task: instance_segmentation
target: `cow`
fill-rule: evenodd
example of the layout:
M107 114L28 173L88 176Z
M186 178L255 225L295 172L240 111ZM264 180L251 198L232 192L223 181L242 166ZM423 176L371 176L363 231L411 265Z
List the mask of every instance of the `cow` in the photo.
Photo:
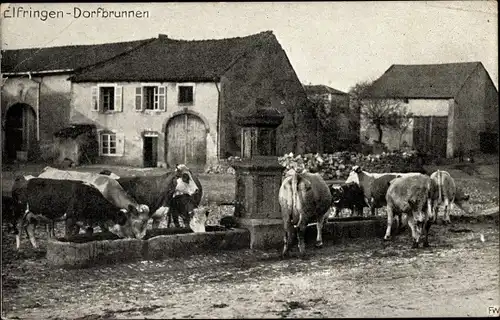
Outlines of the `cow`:
M375 216L375 208L371 208L372 189L372 185L375 180L386 175L409 176L417 175L421 174L417 172L405 173L370 173L362 170L361 166L353 166L349 175L345 182L346 184L353 182L358 184L361 188L363 192L366 204L370 207L371 214Z
M371 214L373 217L376 213L376 210L386 205L386 195L391 181L395 179L399 175L395 174L387 174L373 180L371 187L369 203Z
M465 194L459 189L458 191L454 180L447 171L438 170L431 174L430 178L433 180L437 187L437 191L433 194L434 206L433 210L434 218L437 219L439 208L440 205L444 205L444 214L443 223L447 224L451 223L450 217L449 213L453 207L454 202L461 209L468 214L472 214L473 211L469 203L469 196Z
M6 217L8 219L8 223L16 236L16 249L20 249L20 241L22 232L24 229L33 247L37 248L36 239L35 241L34 233L36 226L36 220L33 220L31 216L27 216L29 211L26 207L27 186L29 178L22 176L17 176L14 180L11 193L12 193L12 198L10 209Z
M117 180L124 190L135 198L138 202L147 204L151 211L152 227L157 229L164 215L168 215L167 224L169 228L172 222L176 227L180 226L178 217L182 217L186 226L194 224L193 227L198 230L204 230L204 224L199 226L196 222L206 221L206 216L209 212L205 209L195 210L201 202L203 191L201 184L197 176L192 173L186 165L178 164L174 171L159 176L141 177L123 177ZM186 197L179 199L172 203L173 199L181 195L188 195L191 200ZM107 174L112 173L109 171L101 171L101 174Z
M59 180L78 181L83 181L89 183L99 190L104 197L106 199L118 208L128 211L139 220L147 225L150 215L150 211L148 206L144 204L140 204L124 190L117 180L114 179L107 175L87 172L80 172L68 170L61 170L47 166L38 176L38 178L42 178ZM140 235L145 236L145 230Z
M332 197L332 205L334 209L334 218L342 209L346 208L350 209L353 215L363 215L363 208L367 206L364 199L364 195L359 185L353 182L345 184L339 185L329 185L329 189Z
M412 234L413 241L412 248L418 248L423 233L423 246L426 247L429 245L428 240L428 232L431 225L434 221L432 218L432 194L436 187L433 181L429 176L422 174L416 175L409 175L397 177L396 179L392 180L386 194L387 210L387 227L384 239L389 241L393 219L395 215L400 219L403 214L403 221L406 215L408 226L409 224Z
M319 174L306 172L298 173L292 168L287 173L279 190L279 200L284 227L284 245L282 253L283 258L289 254L289 246L293 243L294 228L297 229L298 246L301 258L306 258L305 246L305 242L304 238L307 224L313 222L317 222L317 233L316 246L320 248L323 244L322 239L322 230L324 221L327 216L332 202L332 198L328 186Z
M22 186L13 190L13 197L18 203L16 215L20 217L18 225L18 234L16 238L16 246L19 250L20 242L20 234L22 227L35 227L37 221L45 221L66 220L66 238L78 232L80 226L86 225L91 226L97 224L107 229L121 238L136 238L143 239L147 224L143 220L135 218L133 205L127 210L121 209L105 199L99 190L93 186L83 181L34 178L29 180ZM28 235L33 246L37 247L33 234L28 231Z

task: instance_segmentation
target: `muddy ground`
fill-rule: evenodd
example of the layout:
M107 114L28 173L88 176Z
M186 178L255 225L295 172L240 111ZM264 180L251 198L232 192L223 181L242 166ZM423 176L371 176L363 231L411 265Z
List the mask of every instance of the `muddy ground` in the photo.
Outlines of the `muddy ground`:
M36 229L41 249L34 250L24 236L20 253L14 250L15 237L2 230L2 318L65 319L146 318L176 318L363 317L445 316L489 316L488 308L500 306L499 287L499 240L498 209L493 219L477 218L478 213L498 206L498 165L478 166L466 172L462 170L449 170L460 188L470 194L475 216L459 219L460 211L455 207L452 212L453 226L434 225L431 229L430 237L431 249L410 249L410 234L407 230L388 243L380 239L354 240L341 244L326 243L325 248L320 249L308 248L312 258L306 261L294 259L280 260L278 252L245 250L159 261L147 261L77 270L66 270L50 266L45 259L45 234L41 228ZM217 206L212 203L230 201L234 196L234 177L211 176L206 178L207 192L205 203L214 207L208 223L216 224L223 215L232 214L232 206ZM2 171L2 187L9 181ZM57 232L62 236L62 225Z
M159 261L147 261L77 270L66 270L52 267L45 261L43 248L36 252L29 247L19 253L13 252L14 238L3 233L3 259L2 279L3 299L2 318L74 319L137 318L187 318L324 317L393 317L416 316L488 316L488 306L499 306L499 230L497 213L493 218L476 220L456 218L453 226L434 225L430 235L431 249L410 249L410 239L408 230L389 242L378 239L352 241L344 244L328 244L322 249L309 248L310 259L305 261L296 259L280 260L278 252L245 250Z

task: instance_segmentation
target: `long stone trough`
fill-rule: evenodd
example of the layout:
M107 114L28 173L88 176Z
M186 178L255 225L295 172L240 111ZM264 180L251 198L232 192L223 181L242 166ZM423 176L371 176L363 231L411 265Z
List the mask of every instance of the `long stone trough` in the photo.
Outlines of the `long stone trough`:
M149 230L144 240L132 239L120 239L109 233L96 233L90 238L83 235L79 235L66 241L62 238L49 240L47 244L47 260L53 265L65 268L83 268L97 265L108 264L145 260L158 260L196 254L208 254L223 250L234 250L250 248L250 232L246 229L234 229L226 230L220 226L207 226L205 233L193 233L188 229L159 229ZM385 219L379 218L367 218L354 217L350 218L341 218L325 222L323 232L324 245L339 243L355 238L365 238L382 237L385 230ZM316 224L307 226L306 235L306 241L307 245L313 245L316 237Z

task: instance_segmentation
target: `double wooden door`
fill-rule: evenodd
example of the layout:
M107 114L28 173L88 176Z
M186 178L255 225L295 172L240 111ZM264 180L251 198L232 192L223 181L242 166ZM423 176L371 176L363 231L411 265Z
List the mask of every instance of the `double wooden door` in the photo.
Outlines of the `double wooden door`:
M206 162L206 151L207 147L206 140L206 130L204 122L198 117L188 113L173 117L168 123L166 133L166 157L168 166L173 167L178 164L185 164L191 168L203 168Z

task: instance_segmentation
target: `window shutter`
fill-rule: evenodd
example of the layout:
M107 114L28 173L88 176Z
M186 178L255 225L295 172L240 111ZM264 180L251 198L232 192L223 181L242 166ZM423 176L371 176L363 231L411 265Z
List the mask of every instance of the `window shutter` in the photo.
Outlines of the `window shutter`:
M98 131L97 133L98 145L98 155L101 156L102 154L102 132Z
M123 110L123 87L121 86L116 86L115 89L114 100L115 98L115 111L122 112Z
M116 155L119 156L123 156L124 154L125 138L124 133L116 133Z
M135 102L135 111L142 111L142 87L136 87Z
M158 110L159 108L159 100L158 91L158 87L154 87L153 90L153 110Z
M97 111L99 110L98 97L98 87L96 86L92 86L91 89L91 110L93 111Z
M162 86L160 86L159 88L158 86L159 93L158 91L159 106L159 110L162 111L166 111L166 94L167 88Z

